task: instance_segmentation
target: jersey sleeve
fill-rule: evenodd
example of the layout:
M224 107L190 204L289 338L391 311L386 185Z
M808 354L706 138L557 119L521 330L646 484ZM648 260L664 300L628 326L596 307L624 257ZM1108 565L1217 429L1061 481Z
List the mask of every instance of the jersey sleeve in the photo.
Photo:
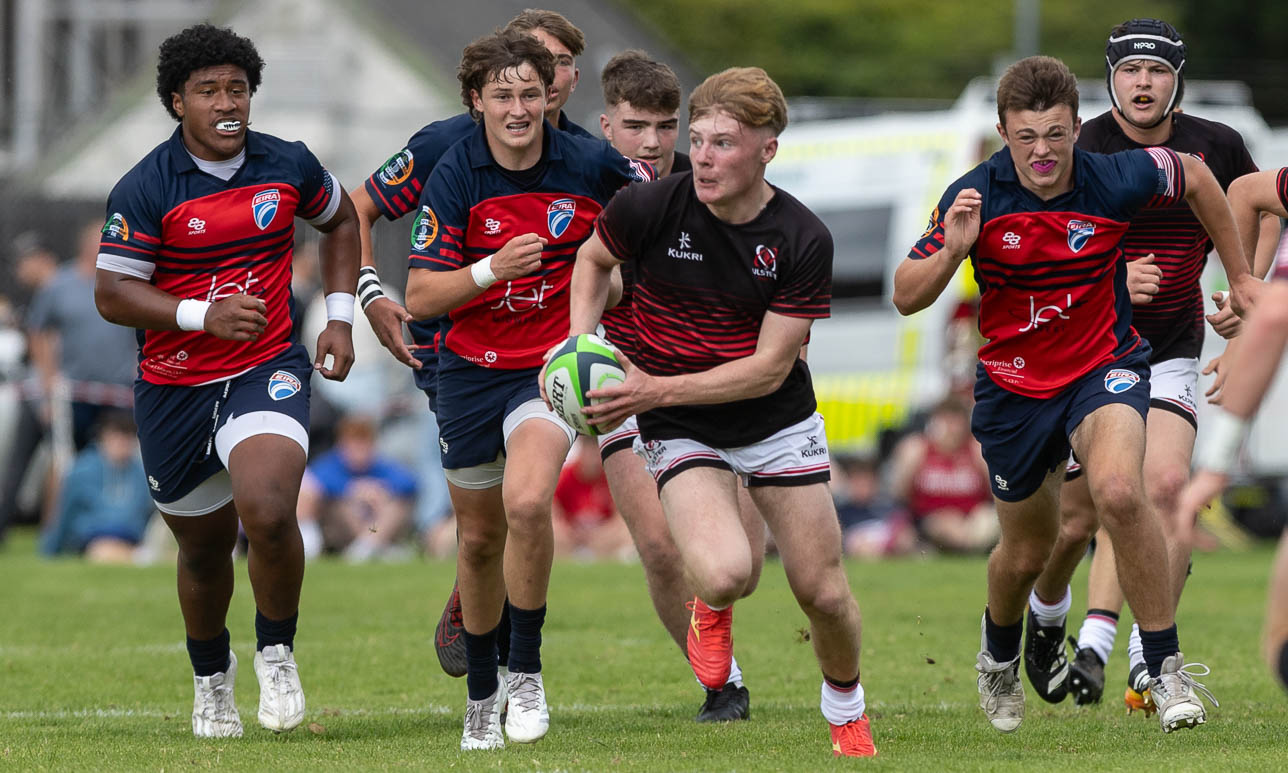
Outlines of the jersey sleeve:
M622 188L633 182L649 182L658 179L656 169L649 163L641 160L633 159L624 156L604 140L598 140L602 145L599 158L601 172L598 186L601 200L607 201Z
M812 234L801 255L792 260L787 268L789 272L779 283L769 305L769 311L791 317L816 319L830 317L830 308L833 255L834 247L832 238L826 227L819 223L817 233ZM772 249L763 246L757 249L757 263L776 262Z
M644 203L646 198L639 185L631 185L617 193L596 219L595 232L613 257L624 262L635 260L639 255L638 248L644 244L651 227L651 213L656 209Z
M402 149L391 157L368 177L364 184L368 194L383 217L391 221L399 219L418 208L425 185L438 162L451 146L474 131L477 125L466 113L458 116L429 124L412 135Z
M134 277L145 281L150 280L155 269L156 256L159 251L163 213L157 198L161 193L141 184L137 177L131 174L117 184L109 195L97 260L98 268Z
M439 164L430 176L420 200L420 209L412 225L409 267L440 271L450 271L458 269L474 261L466 259L464 237L468 223L469 199L465 183L453 164Z
M1110 156L1125 182L1124 191L1127 207L1133 211L1145 208L1158 208L1171 206L1182 202L1186 189L1186 181L1181 160L1175 151L1161 147L1152 147L1143 149L1123 151Z
M1283 167L1277 172L1276 179L1276 190L1280 203L1288 211L1288 167Z
M944 246L945 240L944 218L946 213L951 207L959 191L968 186L959 180L947 189L930 215L926 228L908 253L907 258L915 260L925 259L936 253Z
M300 148L299 168L301 173L300 194L300 204L296 214L311 224L320 225L330 221L337 211L342 198L340 183L303 144L299 142Z

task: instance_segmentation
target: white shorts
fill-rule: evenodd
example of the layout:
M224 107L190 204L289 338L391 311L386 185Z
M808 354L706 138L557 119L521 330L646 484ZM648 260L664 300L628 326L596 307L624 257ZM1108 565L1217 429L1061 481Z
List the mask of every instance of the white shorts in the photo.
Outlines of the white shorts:
M1177 414L1197 428L1197 410L1195 397L1198 381L1198 358L1174 358L1152 364L1150 376L1150 410L1164 410ZM1071 453L1066 470L1066 481L1075 478L1081 473L1081 465Z
M639 434L637 418L632 415L619 426L610 432L600 435L596 438L602 460L606 460L615 453L622 450L631 450Z
M576 436L574 430L538 398L526 401L518 406L503 419L502 434L507 448L509 439L519 425L530 420L546 420L563 430L567 443L563 451L565 458ZM498 454L495 460L471 467L444 470L445 477L451 483L461 488L477 490L492 488L502 483L505 464L505 454Z
M687 469L704 466L730 470L739 476L745 486L777 485L782 486L800 486L829 481L830 477L830 459L822 416L816 412L810 417L749 446L727 449L716 449L691 439L670 439L645 442L637 437L633 451L644 459L648 472L654 477L659 489L674 476Z

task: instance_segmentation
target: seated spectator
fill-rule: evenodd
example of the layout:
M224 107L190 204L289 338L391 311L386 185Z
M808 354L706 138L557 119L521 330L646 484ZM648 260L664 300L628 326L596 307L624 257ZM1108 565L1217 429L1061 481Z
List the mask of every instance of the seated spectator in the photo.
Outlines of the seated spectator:
M358 562L376 559L399 559L408 556L408 549L398 542L408 534L417 484L412 471L376 453L376 421L361 414L350 414L337 421L335 446L309 464L302 481L297 510L297 515L307 558L317 557L324 549L342 552L347 560Z
M635 555L631 536L613 501L596 444L586 437L579 437L562 471L554 494L552 522L556 557L626 560Z
M999 527L988 483L987 470L977 441L971 436L969 411L959 399L951 396L936 406L928 418L924 431L906 436L895 450L892 473L893 494L908 509L919 536L941 550L953 553L986 553L997 542Z
M80 553L92 562L111 563L132 563L135 548L141 541L155 509L139 453L135 425L129 414L121 410L102 413L96 440L78 455L63 483L61 497L54 519L42 536L40 546L44 554Z
M907 513L882 492L878 469L874 460L867 457L838 455L835 459L835 470L832 485L842 532L845 555L860 558L875 558L906 554L912 551L915 545L916 537L908 521Z

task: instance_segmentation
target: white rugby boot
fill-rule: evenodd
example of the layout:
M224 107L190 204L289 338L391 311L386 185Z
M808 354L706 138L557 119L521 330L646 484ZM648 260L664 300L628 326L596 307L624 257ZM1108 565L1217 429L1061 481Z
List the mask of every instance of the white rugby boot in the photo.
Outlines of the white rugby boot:
M1181 728L1192 728L1206 722L1206 710L1196 693L1200 693L1216 706L1220 706L1213 695L1203 684L1196 681L1194 676L1205 676L1211 672L1206 665L1198 663L1185 664L1183 653L1178 652L1165 659L1159 676L1149 681L1149 691L1159 716L1162 729L1166 734Z
M305 701L292 649L283 644L276 644L255 653L254 668L260 687L258 719L263 727L274 732L289 731L301 724L305 713Z
M549 717L543 682L541 673L531 673L513 672L506 676L509 706L505 726L506 735L509 740L521 743L530 743L539 740L546 735L549 727Z
M1015 732L1023 720L1025 699L1022 685L1019 678L1019 656L1006 663L997 663L987 650L982 650L977 657L976 670L980 673L977 681L980 705L994 728L1003 733Z
M504 747L504 738L502 732L501 713L507 703L507 680L499 677L497 690L490 697L477 701L468 699L460 747L462 751L500 749Z
M236 676L237 662L235 655L230 650L228 666L225 671L208 676L194 676L194 701L192 719L193 734L198 737L239 737L243 735L243 728L234 698L234 685Z

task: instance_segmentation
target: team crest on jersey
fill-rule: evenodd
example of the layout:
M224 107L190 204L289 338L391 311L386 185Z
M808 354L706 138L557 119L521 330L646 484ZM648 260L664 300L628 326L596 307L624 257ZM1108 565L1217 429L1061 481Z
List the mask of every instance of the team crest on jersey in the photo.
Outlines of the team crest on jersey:
M758 244L755 249L755 253L753 261L753 275L760 277L776 278L776 263L778 248L772 247L768 247L762 244Z
M553 238L559 238L565 233L575 216L576 204L572 198L563 198L554 201L548 206L547 213L548 229Z
M938 225L939 215L939 209L937 206L932 213L926 228L921 237L923 239L927 237L935 230Z
M286 399L301 391L301 382L295 375L283 370L277 370L269 379L267 390L271 400L278 401Z
M129 235L129 227L125 218L119 213L113 213L107 221L101 231L105 235L110 238L117 239L121 241L128 241Z
M1091 222L1079 220L1070 220L1067 225L1067 237L1068 245L1072 252L1078 253L1094 233L1096 228L1095 224Z
M414 161L412 150L405 148L399 153L389 158L377 173L377 179L386 186L396 186L406 181L412 172Z
M412 250L425 251L433 243L437 235L438 227L437 219L430 206L424 205L413 223L411 239Z
M1140 380L1140 376L1133 371L1121 369L1116 369L1109 371L1105 378L1105 387L1110 393L1119 394L1129 390L1137 384Z
M278 189L268 189L254 195L251 204L254 221L259 229L263 230L271 224L279 207L281 196Z

